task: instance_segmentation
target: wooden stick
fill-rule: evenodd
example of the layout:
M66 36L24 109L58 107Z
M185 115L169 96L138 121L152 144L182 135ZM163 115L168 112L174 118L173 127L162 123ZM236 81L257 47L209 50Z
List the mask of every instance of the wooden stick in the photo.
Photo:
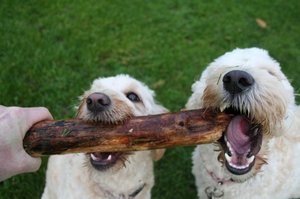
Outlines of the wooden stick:
M231 117L223 113L217 113L212 111L196 110L192 110L173 113L169 113L157 115L134 117L126 121L122 124L114 125L87 122L77 119L54 121L45 121L35 124L27 133L23 142L25 150L31 155L37 157L43 155L72 153L85 152L102 152L125 151L147 150L154 149L210 143L219 139L227 126Z

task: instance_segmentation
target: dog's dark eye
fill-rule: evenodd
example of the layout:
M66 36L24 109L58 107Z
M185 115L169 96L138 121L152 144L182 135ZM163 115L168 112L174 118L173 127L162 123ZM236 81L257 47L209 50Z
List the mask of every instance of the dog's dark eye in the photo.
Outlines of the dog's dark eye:
M276 77L276 74L272 71L268 70L268 73L271 75Z
M126 97L133 102L140 102L141 101L137 94L133 92L130 92L126 94Z

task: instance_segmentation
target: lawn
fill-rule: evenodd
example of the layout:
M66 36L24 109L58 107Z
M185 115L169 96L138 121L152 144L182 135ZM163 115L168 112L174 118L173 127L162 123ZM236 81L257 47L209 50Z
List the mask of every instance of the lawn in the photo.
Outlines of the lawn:
M220 55L237 47L261 47L269 50L270 54L281 63L284 70L298 93L300 86L300 41L299 37L300 31L300 1L294 0L262 0L245 1L231 0L227 1L215 0L208 1L174 0L170 1L146 0L136 0L126 1L122 0L102 1L41 0L37 1L29 0L0 0L0 104L8 106L46 106L57 120L74 117L74 106L78 101L78 96L88 89L93 79L100 76L109 76L121 73L127 73L148 84L157 93L157 100L172 111L177 111L184 107L187 100L191 93L191 85L200 75L205 66ZM163 159L155 164L156 184L152 194L154 199L195 199L196 195L193 177L191 173L191 155L194 146L169 149ZM44 157L42 168L36 173L18 175L0 184L0 199L39 199L44 188L47 157Z

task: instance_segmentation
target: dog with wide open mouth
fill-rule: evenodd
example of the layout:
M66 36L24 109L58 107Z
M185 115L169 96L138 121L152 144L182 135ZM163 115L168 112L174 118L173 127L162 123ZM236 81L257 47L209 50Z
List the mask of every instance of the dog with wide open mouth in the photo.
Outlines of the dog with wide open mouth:
M233 117L222 137L217 143L197 146L193 153L193 173L195 177L199 198L225 198L232 199L239 198L279 199L300 197L300 156L296 154L300 151L300 113L299 108L295 103L294 90L286 77L281 71L280 64L270 57L267 51L257 48L249 48L247 49L236 49L223 55L210 64L202 74L201 78L193 84L192 89L193 93L186 104L187 109L204 108L219 112L225 112L232 115Z
M92 199L96 198L107 199L147 199L151 198L151 190L154 184L153 160L158 160L164 155L164 149L157 150L133 152L97 152L85 154L81 153L77 154L55 155L49 158L47 171L46 186L42 198L45 199L52 198L71 199ZM91 88L80 97L80 103L77 109L77 117L86 121L113 124L120 124L133 116L139 116L164 113L168 110L154 101L155 94L146 85L127 75L121 75L96 79L92 84Z

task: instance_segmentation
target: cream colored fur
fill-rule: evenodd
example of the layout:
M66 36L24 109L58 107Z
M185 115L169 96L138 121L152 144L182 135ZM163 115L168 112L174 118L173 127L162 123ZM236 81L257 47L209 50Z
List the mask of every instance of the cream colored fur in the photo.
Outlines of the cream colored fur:
M126 156L125 162L120 162L116 165L104 171L99 171L92 167L87 154L82 154L54 155L49 158L46 181L46 186L42 198L45 199L92 199L96 198L101 199L149 199L151 196L151 189L154 184L153 163L153 159L159 159L163 154L164 150L155 150L149 151L133 152ZM112 123L124 120L129 116L133 115L137 116L162 113L167 111L165 108L157 104L154 100L154 92L145 85L127 75L118 75L113 77L95 79L89 91L88 89L81 98L81 102L78 108L78 117L87 120L92 120L103 121ZM102 92L109 96L112 102L112 106L105 114L98 117L91 116L87 108L85 103L87 96L95 92ZM131 91L137 94L141 101L136 103L129 100L125 95ZM138 194L134 194L138 189L142 189Z
M198 145L194 151L193 156L193 166L192 171L195 177L199 198L204 199L208 197L205 191L215 194L215 198L238 199L283 199L300 197L300 108L295 104L294 91L288 80L282 72L278 63L269 56L268 52L262 49L254 48L247 49L236 49L221 56L211 63L203 73L199 81L194 82L192 88L193 93L186 105L187 109L206 108L212 108L221 111L230 106L233 106L244 112L248 112L253 119L261 124L263 128L263 139L261 149L258 155L256 163L250 172L244 175L234 175L228 171L221 161L218 161L219 154L224 155L224 153L219 151L219 146L214 144ZM243 93L239 98L231 99L223 86L222 77L231 70L241 70L251 74L255 81L255 84L250 91Z

